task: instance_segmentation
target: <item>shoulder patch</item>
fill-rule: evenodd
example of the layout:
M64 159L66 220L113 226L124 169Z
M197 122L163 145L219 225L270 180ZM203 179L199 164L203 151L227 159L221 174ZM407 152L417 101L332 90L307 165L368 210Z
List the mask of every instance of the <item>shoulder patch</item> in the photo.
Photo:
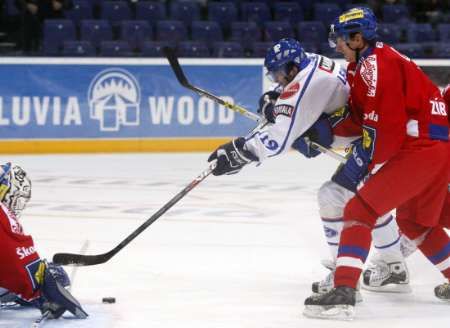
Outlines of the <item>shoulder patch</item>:
M376 55L370 55L362 62L360 72L362 79L368 87L367 96L371 97L375 97L376 93L377 83L377 62Z
M279 104L281 105L276 105L274 108L274 116L276 117L279 115L283 115L291 118L294 111L294 107L290 105L284 104Z
M291 85L285 90L283 92L280 96L280 99L286 99L290 98L296 94L300 89L300 84L297 82Z
M334 69L335 65L335 62L329 58L322 56L321 55L319 63L318 68L329 73L332 73Z

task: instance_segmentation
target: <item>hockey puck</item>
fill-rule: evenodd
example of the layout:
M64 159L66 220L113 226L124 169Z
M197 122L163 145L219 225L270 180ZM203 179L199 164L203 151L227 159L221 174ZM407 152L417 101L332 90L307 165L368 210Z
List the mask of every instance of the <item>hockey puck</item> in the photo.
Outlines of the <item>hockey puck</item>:
M102 302L104 303L111 304L116 302L116 299L113 297L104 297L103 299L102 297Z

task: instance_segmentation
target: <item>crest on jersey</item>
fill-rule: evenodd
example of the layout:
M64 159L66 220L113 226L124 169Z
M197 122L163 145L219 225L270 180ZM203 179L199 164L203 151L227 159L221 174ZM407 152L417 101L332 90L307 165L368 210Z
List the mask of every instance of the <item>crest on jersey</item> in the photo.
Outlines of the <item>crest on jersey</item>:
M105 70L99 73L93 80L90 85L88 93L88 99L90 110L90 118L100 121L100 131L119 131L121 126L135 126L139 125L140 89L138 82L130 72L122 69L115 68Z
M367 96L371 97L375 97L376 93L377 83L377 64L376 55L370 55L362 62L360 72L362 79L368 87Z
M300 89L300 84L297 82L295 82L295 83L291 85L283 91L281 95L280 94L280 99L288 99L295 95Z
M363 125L363 136L362 145L364 150L368 151L369 155L369 158L372 159L373 154L374 150L374 146L376 138L376 129Z

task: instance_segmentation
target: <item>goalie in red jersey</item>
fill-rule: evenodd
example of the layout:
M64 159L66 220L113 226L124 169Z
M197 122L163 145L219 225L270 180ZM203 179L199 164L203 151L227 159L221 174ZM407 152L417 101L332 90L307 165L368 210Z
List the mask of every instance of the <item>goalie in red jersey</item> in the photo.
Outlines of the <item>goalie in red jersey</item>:
M369 8L356 7L340 15L331 27L330 40L348 62L357 64L350 91L351 111L355 122L361 122L362 136L354 142L346 163L337 170L332 179L336 183L356 193L347 204L344 210L344 226L340 239L334 280L335 288L326 294L312 296L305 300L305 315L310 317L350 319L354 317L355 289L370 248L371 232L378 216L396 208L398 225L403 233L412 240L433 265L440 271L446 279L450 279L450 239L442 226L448 224L446 218L450 161L449 156L447 106L439 90L414 62L391 47L376 40L377 19ZM446 282L435 288L435 294L439 299L450 300L450 284Z
M6 297L16 302L35 306L40 309L43 314L47 312L50 318L58 318L67 310L78 318L86 318L87 314L82 308L79 302L64 288L69 282L67 275L61 267L48 263L40 257L36 250L32 237L25 234L18 218L31 197L31 181L22 168L8 163L0 166L0 285L2 292L0 299Z

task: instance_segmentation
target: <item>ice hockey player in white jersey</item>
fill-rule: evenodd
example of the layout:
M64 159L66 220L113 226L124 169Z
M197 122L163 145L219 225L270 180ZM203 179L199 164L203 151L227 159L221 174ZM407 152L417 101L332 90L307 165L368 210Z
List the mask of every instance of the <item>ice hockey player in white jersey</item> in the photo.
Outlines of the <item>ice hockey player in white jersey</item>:
M215 175L229 174L238 172L243 166L253 161L261 161L287 152L296 139L301 136L310 129L312 125L318 121L322 114L331 114L346 104L349 92L349 86L346 80L345 70L328 58L318 55L305 53L299 42L293 39L282 39L269 50L265 60L265 66L268 71L268 76L282 87L282 91L274 106L266 106L263 110L271 123L264 126L247 136L238 138L220 147L210 156L209 161L217 159L217 166L213 173Z
M306 53L298 41L291 39L281 39L267 53L264 64L271 80L279 85L279 90L266 92L260 102L260 111L266 118L269 123L246 136L237 138L221 146L210 155L208 161L217 160L217 165L213 172L214 175L233 174L239 172L243 166L252 162L261 162L268 158L283 154L293 147L310 158L318 154L303 137L306 137L326 147L339 144L343 140L334 140L332 125L340 120L337 109L344 108L348 99L349 87L346 78L346 71L331 59L315 54ZM374 244L381 252L374 266L367 269L364 273L365 280L363 285L372 290L387 291L406 291L408 287L408 274L398 244L399 235L397 224L389 213L378 220L379 229L374 230ZM332 271L323 281L314 283L312 287L314 292L328 292L333 286L333 272L339 238L342 227L342 212L346 202L352 197L352 193L331 181L327 181L321 188L318 195L320 211L328 243L334 259L327 265ZM393 263L398 263L395 269Z

